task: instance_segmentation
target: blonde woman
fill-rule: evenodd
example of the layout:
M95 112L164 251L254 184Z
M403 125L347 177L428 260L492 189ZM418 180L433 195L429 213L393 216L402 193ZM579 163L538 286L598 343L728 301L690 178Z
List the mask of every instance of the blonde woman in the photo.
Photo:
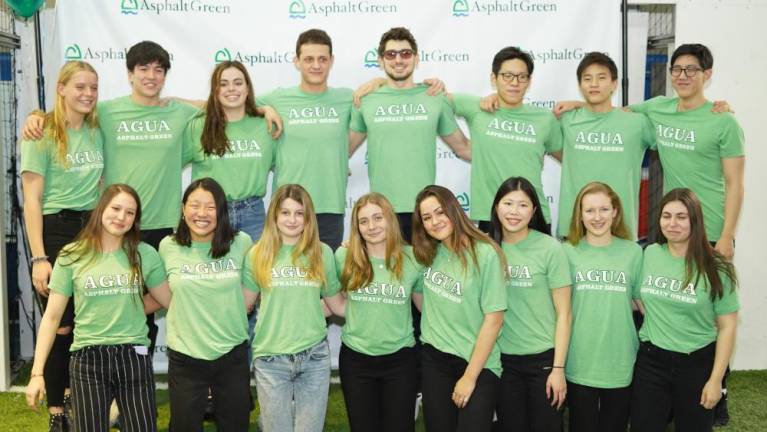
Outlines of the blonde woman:
M32 282L42 304L46 309L49 293L48 283L56 257L63 246L71 242L83 227L98 198L98 187L103 168L103 146L95 109L98 98L98 76L92 66L83 61L70 61L61 68L57 81L54 110L44 115L43 136L38 140L23 140L21 144L21 172L24 201L24 214L27 237L32 255ZM74 305L69 301L61 318L44 371L50 418L49 429L54 432L66 428L67 419L64 413L65 392L69 387L69 349L73 340Z
M411 248L404 243L396 215L389 201L380 193L369 193L359 198L352 209L350 235L347 245L336 250L336 263L343 295L326 301L333 312L346 318L341 337L342 343L339 361L341 381L351 431L414 431L414 416L407 415L414 405L417 388L417 358L411 311L411 299L419 309L423 298L418 282L422 274L422 267L415 259Z
M338 296L340 288L337 278L333 253L330 247L319 241L316 216L311 198L302 186L287 183L276 190L270 203L262 236L249 253L244 272L246 303L251 304L257 296L261 295L261 306L252 347L263 427L266 432L289 431L322 431L324 423L330 375L330 351L326 337L327 331L320 298Z

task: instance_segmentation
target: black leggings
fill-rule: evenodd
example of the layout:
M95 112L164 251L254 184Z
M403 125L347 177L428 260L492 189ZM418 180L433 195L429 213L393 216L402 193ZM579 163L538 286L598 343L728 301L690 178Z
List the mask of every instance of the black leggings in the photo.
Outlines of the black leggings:
M492 430L493 412L495 408L498 392L498 378L491 370L483 369L477 379L475 388L466 406L460 409L455 405L451 397L456 383L463 375L468 364L463 358L440 351L428 344L423 344L422 352L423 394L423 405L426 430L430 432L454 431L459 432L466 431L479 432Z
M388 355L371 356L356 351L342 344L339 358L340 376L351 432L385 432L392 431L413 432L415 427L414 412L416 393L416 353L414 348L408 346Z
M615 388L606 389L580 385L567 381L567 398L569 410L569 432L626 432L628 425L631 400L631 387Z
M69 372L70 349L73 339L72 331L74 326L74 301L70 298L60 321L59 328L69 328L67 334L56 334L54 341L43 371L47 397L47 403L49 407L63 407L65 389L69 388L70 377ZM73 241L88 219L90 212L86 211L77 211L63 210L58 213L43 216L43 245L50 262L54 263L61 249L67 244ZM47 306L47 297L38 296L43 312Z
M702 432L711 431L713 426L713 409L705 409L699 404L703 387L709 378L713 367L715 352L715 342L689 354L672 352L656 346L649 342L641 342L634 371L631 410L631 432L652 432L664 430L673 409L675 428L676 432Z

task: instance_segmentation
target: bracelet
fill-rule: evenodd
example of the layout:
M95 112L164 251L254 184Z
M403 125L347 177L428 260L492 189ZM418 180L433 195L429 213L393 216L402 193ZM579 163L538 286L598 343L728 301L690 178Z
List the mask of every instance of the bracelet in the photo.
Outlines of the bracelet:
M30 376L30 378L39 377L43 377L43 373L31 373Z
M46 255L43 255L41 256L32 257L31 259L31 263L33 264L37 262L47 261L49 257Z
M564 366L559 366L553 365L552 368L564 369L566 367Z

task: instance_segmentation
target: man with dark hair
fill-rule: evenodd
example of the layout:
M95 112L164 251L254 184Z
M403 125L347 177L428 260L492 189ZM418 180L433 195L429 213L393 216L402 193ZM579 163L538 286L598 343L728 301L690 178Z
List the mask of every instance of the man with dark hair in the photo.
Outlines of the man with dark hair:
M712 112L713 104L705 98L704 89L713 72L713 56L708 48L700 44L683 44L672 53L670 72L672 86L677 93L677 97L660 96L630 107L633 111L647 114L656 132L660 160L663 168L664 193L675 188L684 187L692 189L702 202L707 239L715 244L718 252L729 258L734 254L734 236L743 200L744 140L743 131L731 113L716 114Z
M428 86L414 83L413 74L419 60L416 41L410 31L402 27L395 27L383 34L378 47L378 63L386 75L385 85L364 97L359 108L352 111L350 150L352 154L367 136L368 173L371 191L382 193L390 200L398 217L403 235L409 242L411 237L413 202L418 192L426 186L436 182L436 139L438 135L461 159L470 160L471 156L469 142L458 127L449 101L444 94L432 96L427 93Z
M713 72L713 57L709 49L701 44L682 44L673 52L670 63L671 83L678 97L660 96L631 107L633 111L644 113L649 117L656 131L659 155L663 171L664 193L678 187L687 187L695 192L702 205L706 235L709 241L715 245L715 250L731 260L734 254L734 238L744 194L743 182L745 155L744 149L745 139L742 129L732 114L728 113L717 114L712 112L714 105L704 96L704 89ZM726 376L729 372L729 367L723 377L711 376L709 383L721 384L723 396L714 409L714 425L721 426L728 424Z
M490 83L497 92L493 95L499 107L491 113L480 109L480 97L458 94L452 95L457 115L465 118L469 127L472 145L471 194L470 217L479 222L479 228L485 232L489 231L492 205L496 191L503 181L512 176L524 177L531 182L540 198L542 210L550 231L550 213L547 199L544 193L541 179L545 154L555 154L561 150L561 132L555 117L549 110L523 103L526 93L531 83L534 67L533 56L517 47L504 47L493 57Z
M349 122L352 103L352 90L345 88L332 88L326 83L334 61L331 38L324 30L310 29L300 34L297 40L294 64L300 75L300 83L297 87L279 88L259 98L259 102L274 107L283 119L283 139L277 149L274 172L273 188L290 183L300 184L309 192L315 205L319 230L320 240L335 249L341 245L344 229L343 225L346 202L346 192L348 172Z
M557 235L562 238L567 235L576 198L582 187L591 182L598 181L608 184L618 195L622 203L627 226L632 236L636 240L639 214L639 192L643 160L646 150L654 147L655 142L651 125L645 116L624 111L612 105L612 97L618 83L618 74L616 64L607 54L591 51L584 56L577 68L577 78L580 91L585 101L584 107L563 114L560 120L563 136L563 150Z

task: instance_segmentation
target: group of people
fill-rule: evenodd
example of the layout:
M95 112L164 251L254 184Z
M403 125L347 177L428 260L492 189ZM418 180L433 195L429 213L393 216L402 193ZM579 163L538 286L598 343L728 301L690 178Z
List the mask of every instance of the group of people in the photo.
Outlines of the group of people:
M32 113L25 126L21 163L25 222L31 251L33 285L45 304L26 401L34 407L47 393L51 430L107 431L111 401L116 401L124 430L151 431L157 428L151 358L157 331L152 313L166 308L171 431L201 430L205 406L211 395L219 430L246 431L253 404L249 372L254 368L262 429L269 431L322 431L330 382L330 358L325 317L334 314L344 318L339 372L350 425L353 431L414 430L413 406L421 391L426 430L561 430L564 402L568 401L571 431L662 431L672 414L679 431L710 430L735 338L738 304L732 257L736 224L743 196L743 134L731 113L716 113L702 93L714 60L702 44L682 45L672 55L670 73L678 97L655 98L624 111L611 105L618 69L605 53L587 53L576 72L584 102L561 103L554 113L522 103L533 75L533 57L519 48L507 47L495 54L490 77L496 93L485 98L444 92L439 79L416 85L413 75L419 56L414 36L401 26L384 33L377 50L385 77L365 84L355 92L327 87L333 60L331 39L317 28L299 35L294 62L302 83L257 98L247 70L240 62L221 62L212 72L209 98L204 103L159 97L171 64L167 51L149 40L132 46L125 56L132 95L98 103L98 75L85 61L67 62L59 73L54 109L46 114ZM658 149L663 168L665 193L659 213L660 241L643 251L636 243L641 163L647 149ZM471 161L471 208L468 217L451 191L435 184L437 135L463 160ZM371 192L355 201L347 240L342 241L348 158L366 139ZM563 167L558 227L555 237L540 178L545 153L561 161ZM193 181L182 194L181 170L191 163ZM267 210L263 203L270 171L274 186ZM455 116L466 118L471 140L459 128ZM637 334L634 309L645 319ZM405 176L391 176L393 165Z

